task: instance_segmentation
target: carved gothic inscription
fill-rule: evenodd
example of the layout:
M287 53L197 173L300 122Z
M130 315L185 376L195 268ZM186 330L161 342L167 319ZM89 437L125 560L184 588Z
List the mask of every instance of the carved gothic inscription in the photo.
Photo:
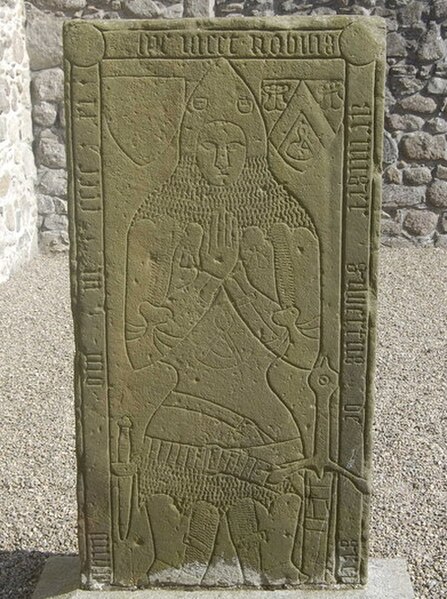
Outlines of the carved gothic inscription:
M76 393L82 581L84 588L172 586L280 587L365 584L366 576L377 250L383 97L383 27L381 21L340 17L319 19L109 22L66 22L65 33L71 212L72 293L77 345Z

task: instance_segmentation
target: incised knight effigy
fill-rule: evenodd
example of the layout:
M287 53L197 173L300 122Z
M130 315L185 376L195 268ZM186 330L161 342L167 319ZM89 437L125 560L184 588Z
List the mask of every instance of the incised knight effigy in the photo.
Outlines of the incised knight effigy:
M71 187L72 288L77 347L76 396L82 581L85 588L181 586L280 587L364 584L366 579L378 216L379 212L384 59L382 21L337 17L320 19L219 19L206 21L70 22L64 27Z

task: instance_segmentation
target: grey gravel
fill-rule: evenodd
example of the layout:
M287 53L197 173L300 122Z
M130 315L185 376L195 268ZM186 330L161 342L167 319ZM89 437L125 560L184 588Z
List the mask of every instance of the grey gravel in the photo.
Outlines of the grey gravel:
M374 492L372 506L371 554L375 557L402 557L408 560L417 599L441 599L447 597L447 368L447 252L443 250L408 248L384 248L381 254L379 332L374 468ZM74 425L72 378L73 343L70 311L67 256L38 258L0 288L0 329L2 337L0 349L0 599L29 599L47 554L76 553Z

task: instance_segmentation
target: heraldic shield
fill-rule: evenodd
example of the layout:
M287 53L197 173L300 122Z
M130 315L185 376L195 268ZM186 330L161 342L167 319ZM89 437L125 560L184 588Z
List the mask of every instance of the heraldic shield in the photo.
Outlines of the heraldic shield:
M177 136L182 117L182 107L184 100L184 81L180 78L148 77L139 78L121 77L110 77L105 79L104 86L104 114L108 129L113 139L122 151L137 165L141 166L149 164L158 159ZM147 96L155 99L151 104L141 103L141 98Z

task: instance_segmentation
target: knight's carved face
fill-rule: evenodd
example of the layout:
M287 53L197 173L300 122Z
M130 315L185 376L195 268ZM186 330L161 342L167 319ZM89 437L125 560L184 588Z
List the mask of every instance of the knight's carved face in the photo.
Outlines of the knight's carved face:
M211 185L224 186L232 183L237 180L244 166L246 158L246 141L245 136L241 128L235 124L223 121L214 121L206 124L202 129L199 135L197 150L197 163L204 177Z

